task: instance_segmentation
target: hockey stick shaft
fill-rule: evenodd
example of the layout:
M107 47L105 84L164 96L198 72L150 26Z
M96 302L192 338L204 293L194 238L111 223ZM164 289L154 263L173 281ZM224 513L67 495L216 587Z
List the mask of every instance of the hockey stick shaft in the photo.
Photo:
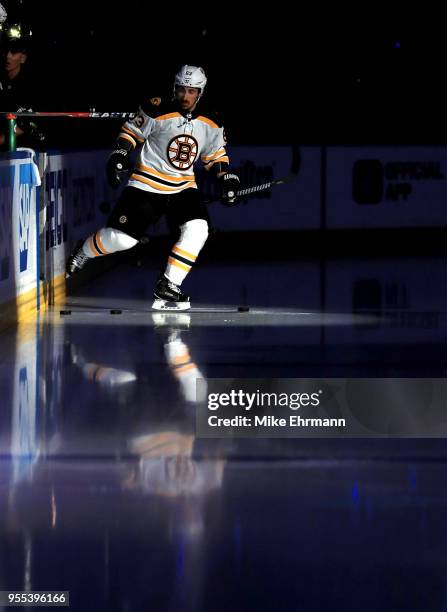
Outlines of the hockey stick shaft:
M279 179L270 182L258 185L251 186L237 191L236 194L237 197L242 197L251 195L267 190L276 185L282 184L286 182L286 179ZM204 204L209 204L221 201L221 197L214 197L208 196L208 198L204 200Z
M247 195L248 195L269 189L276 182L268 182L268 183L257 185L240 190L236 193L237 197L241 197Z
M45 117L56 117L79 118L121 119L130 119L135 117L136 113L134 112L98 112L94 111L88 112L67 112L14 112L10 113L4 112L0 112L0 116L13 115L17 118L20 117L34 118Z
M301 164L301 158L299 146L295 145L292 148L292 157L291 166L288 174L280 179L276 179L266 183L251 186L237 191L235 196L240 197L249 196L269 189L277 185L283 184L295 179L298 176ZM204 201L205 204L210 204L216 202L221 201L221 197L207 196Z

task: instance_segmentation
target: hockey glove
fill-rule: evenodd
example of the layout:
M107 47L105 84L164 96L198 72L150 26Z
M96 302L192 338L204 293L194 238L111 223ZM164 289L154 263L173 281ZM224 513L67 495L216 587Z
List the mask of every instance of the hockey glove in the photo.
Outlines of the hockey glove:
M46 134L39 128L37 124L33 122L29 122L27 129L23 131L28 134L31 138L35 147L44 146L46 141Z
M129 153L124 149L117 149L112 152L107 162L106 171L109 184L114 188L118 188L126 176L127 171L130 166Z
M223 204L227 206L232 206L237 204L237 192L240 188L240 182L239 178L236 174L232 173L226 173L219 177L222 192L221 199Z
M46 141L46 137L45 133L41 130L35 122L30 121L26 118L19 118L17 121L17 127L23 131L24 137L25 145L30 147L37 148L40 146L44 146ZM20 109L16 112L26 112L25 109Z

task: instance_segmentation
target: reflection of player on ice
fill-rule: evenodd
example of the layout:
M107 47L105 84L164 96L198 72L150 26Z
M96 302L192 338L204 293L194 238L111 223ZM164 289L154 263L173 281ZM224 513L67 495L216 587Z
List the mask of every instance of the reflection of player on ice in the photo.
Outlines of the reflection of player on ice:
M229 160L225 147L226 142L223 127L218 117L198 106L207 80L202 68L185 65L175 77L173 101L165 103L159 98L153 98L141 107L140 111L134 119L125 123L119 136L117 148L110 156L107 167L108 178L117 187L123 172L130 168L129 153L140 144L141 149L135 166L126 187L111 214L106 227L99 230L76 248L66 263L68 277L83 268L88 259L132 248L142 236L148 225L156 222L165 213L170 225L180 228L180 236L170 254L165 272L158 281L154 293L153 308L157 310L171 309L182 310L190 308L189 297L180 290L180 285L192 267L208 236L208 213L198 191L193 169L194 163L200 158L208 171L213 172L221 185L223 203L235 204L239 181L237 175L229 172Z
M166 362L172 375L178 381L180 397L189 404L193 405L204 401L207 387L206 380L196 363L191 358L188 345L184 341L181 336L182 331L189 329L191 315L187 313L156 312L151 315L157 335L162 342ZM138 379L136 371L132 368L118 368L84 358L81 350L72 344L71 349L72 363L78 366L82 371L85 378L105 389L110 389L116 392L120 389L131 387ZM198 379L203 383L197 388Z
M180 518L180 527L190 536L201 537L204 528L203 517L204 510L203 503L207 495L222 486L225 461L216 454L204 460L196 460L193 455L195 441L194 428L194 413L187 408L194 407L206 400L207 381L190 353L189 347L182 337L182 333L189 330L192 316L188 313L154 312L152 318L156 335L160 341L169 371L178 384L179 411L173 411L172 402L168 410L169 417L165 416L159 421L132 436L128 442L129 451L140 458L138 464L130 463L122 484L125 489L137 489L175 500L180 498L179 511L186 511L186 516ZM138 380L137 372L131 369L116 368L93 362L85 357L80 348L71 344L72 363L80 368L85 378L105 390L110 389L113 393L116 402L118 392L131 388ZM200 379L201 385L196 384Z

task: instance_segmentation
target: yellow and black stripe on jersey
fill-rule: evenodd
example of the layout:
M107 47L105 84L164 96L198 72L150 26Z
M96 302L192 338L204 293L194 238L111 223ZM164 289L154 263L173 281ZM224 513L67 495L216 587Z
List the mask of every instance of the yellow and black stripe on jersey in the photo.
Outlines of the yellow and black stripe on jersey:
M133 149L139 144L144 144L144 139L133 130L127 126L123 126L119 135L117 139L123 139L131 144Z
M134 171L131 176L131 178L161 191L167 192L172 191L177 191L189 188L197 188L194 174L181 176L173 176L158 171L140 163L137 163Z
M208 170L217 163L224 163L229 164L229 158L224 147L223 147L218 151L210 156L201 155L201 158L205 169Z

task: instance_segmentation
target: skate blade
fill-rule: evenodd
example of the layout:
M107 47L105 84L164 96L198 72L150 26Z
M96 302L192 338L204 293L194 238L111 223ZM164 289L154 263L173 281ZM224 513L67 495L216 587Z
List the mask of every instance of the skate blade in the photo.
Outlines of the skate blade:
M172 302L164 300L159 299L155 299L152 305L152 310L167 311L178 311L187 310L191 308L190 302Z

